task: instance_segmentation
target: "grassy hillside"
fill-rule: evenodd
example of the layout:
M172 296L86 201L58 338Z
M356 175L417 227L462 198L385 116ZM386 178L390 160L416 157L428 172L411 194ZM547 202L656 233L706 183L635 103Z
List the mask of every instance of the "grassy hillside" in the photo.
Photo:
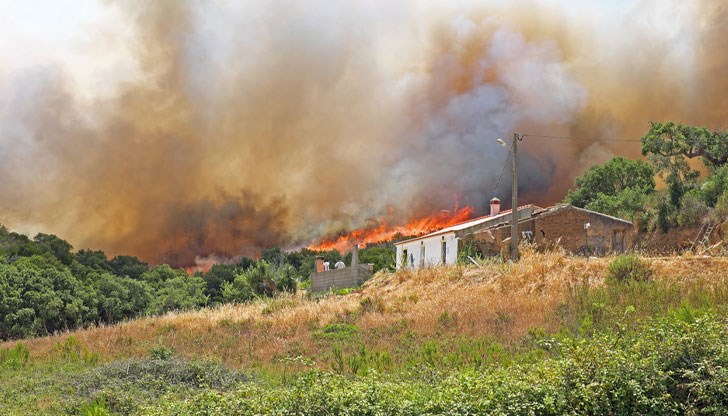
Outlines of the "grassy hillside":
M725 315L728 310L728 259L693 257L652 258L644 260L652 274L645 280L607 278L613 258L588 259L571 257L561 252L544 253L526 252L520 264L493 263L482 266L448 267L378 274L360 289L348 294L317 297L289 296L186 313L176 313L48 337L2 344L1 414L113 411L118 413L191 414L207 408L243 414L268 413L291 409L310 414L359 409L361 414L477 414L488 410L512 414L559 414L582 405L581 413L618 414L653 408L655 413L682 413L691 409L715 414L728 400L728 344ZM680 385L672 372L691 370L694 377ZM612 399L600 397L600 393L619 385L632 390L618 390ZM671 357L661 346L673 342L671 350L688 356ZM374 410L364 411L354 404L369 399ZM625 403L621 411L615 403Z

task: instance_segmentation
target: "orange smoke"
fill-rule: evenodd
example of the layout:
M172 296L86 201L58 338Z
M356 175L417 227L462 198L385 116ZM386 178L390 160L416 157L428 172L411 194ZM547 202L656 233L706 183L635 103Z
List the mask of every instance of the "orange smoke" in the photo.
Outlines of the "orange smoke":
M378 243L392 240L396 235L407 236L419 236L461 223L472 218L474 211L473 207L467 206L462 208L456 208L451 211L441 211L433 215L413 220L404 225L390 226L384 218L379 219L376 226L359 229L344 233L335 238L323 240L319 243L310 245L308 248L315 251L336 250L342 253L349 251L356 244L365 244Z

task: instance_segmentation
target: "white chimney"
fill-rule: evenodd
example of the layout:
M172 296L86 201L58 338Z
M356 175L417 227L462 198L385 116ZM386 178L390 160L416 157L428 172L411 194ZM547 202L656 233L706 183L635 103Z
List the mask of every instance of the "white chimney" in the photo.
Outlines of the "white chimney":
M500 212L500 201L499 199L494 197L494 198L490 200L490 215L493 216L498 215Z

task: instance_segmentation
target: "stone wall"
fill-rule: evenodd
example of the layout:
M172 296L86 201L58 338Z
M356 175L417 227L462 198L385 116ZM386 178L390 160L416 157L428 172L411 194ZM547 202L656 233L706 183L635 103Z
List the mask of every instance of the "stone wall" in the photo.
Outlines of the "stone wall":
M553 208L539 212L529 219L519 222L519 238L522 242L525 238L535 243L540 247L547 248L558 245L573 253L584 253L588 249L589 253L601 255L611 252L623 252L632 248L634 241L634 228L631 223L601 214L569 206ZM505 224L497 227L470 235L463 239L461 245L472 244L485 255L508 255L510 240L510 224ZM589 223L590 227L586 232L584 228L584 223Z
M611 252L623 252L632 248L634 236L632 224L607 216L584 210L566 208L553 213L535 217L533 231L534 240L538 245L545 246L557 244L571 252L583 252L587 250L591 253L601 255ZM587 223L591 224L587 231L583 226Z
M332 289L354 288L360 285L372 275L373 266L369 264L360 264L355 267L347 267L343 269L333 269L326 271L311 274L311 292L323 292Z

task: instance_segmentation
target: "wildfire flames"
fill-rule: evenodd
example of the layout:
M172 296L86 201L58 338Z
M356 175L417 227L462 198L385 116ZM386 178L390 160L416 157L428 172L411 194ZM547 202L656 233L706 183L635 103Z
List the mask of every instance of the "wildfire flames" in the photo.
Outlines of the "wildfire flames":
M395 235L410 236L417 236L425 234L458 224L471 219L474 211L473 207L467 206L462 208L456 208L451 211L442 211L433 215L413 220L404 225L390 226L384 218L377 221L377 226L354 230L350 232L340 234L338 237L324 240L319 243L310 245L308 248L315 251L336 250L342 253L349 251L355 243L362 244L378 243L391 240Z

